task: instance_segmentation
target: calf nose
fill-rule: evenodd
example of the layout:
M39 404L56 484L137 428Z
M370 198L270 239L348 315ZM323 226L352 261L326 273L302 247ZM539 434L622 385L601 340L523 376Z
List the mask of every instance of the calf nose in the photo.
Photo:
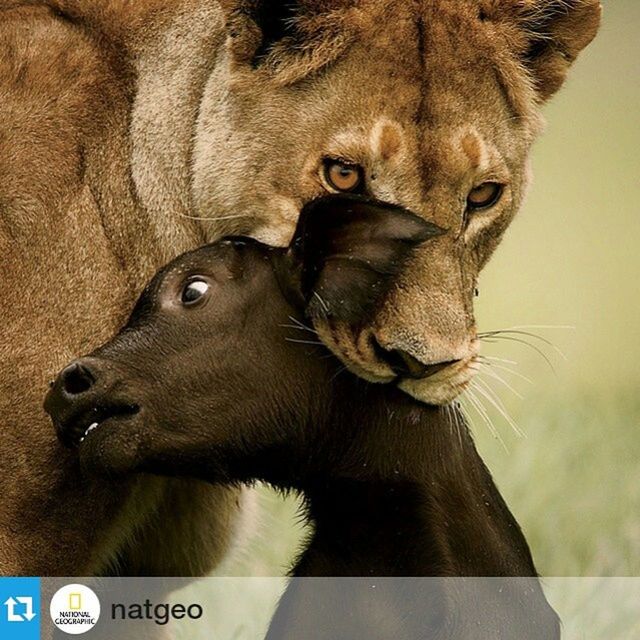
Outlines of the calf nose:
M62 370L53 383L45 399L44 406L45 411L50 415L56 425L65 423L77 415L96 405L108 388L106 371L102 371L97 360L89 358L83 358L73 362Z
M424 379L433 376L440 371L450 366L457 364L460 360L445 361L431 364L425 364L420 361L409 353L400 349L390 350L385 349L377 344L376 349L378 357L388 364L395 374L402 377L416 379Z
M60 381L63 391L70 396L78 395L89 391L95 383L96 379L95 375L88 366L80 361L77 361L66 367L60 374Z
M140 410L140 406L124 397L124 378L116 363L108 359L92 356L74 361L61 371L52 385L44 401L44 408L51 418L59 439L66 447L75 448L94 430L109 420L134 415Z

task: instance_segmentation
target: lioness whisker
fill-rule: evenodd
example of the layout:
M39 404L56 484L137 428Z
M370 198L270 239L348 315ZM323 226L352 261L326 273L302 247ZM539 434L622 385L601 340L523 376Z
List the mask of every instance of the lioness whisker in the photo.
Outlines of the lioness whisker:
M346 366L341 366L336 372L330 379L330 383L331 382L335 381L338 376L342 373L348 370Z
M458 434L459 441L462 442L463 437L462 436L463 429L466 428L466 424L461 423L461 405L457 400L452 403L451 408L451 413L453 414Z
M525 345L535 351L543 358L550 368L553 373L556 374L556 370L548 357L541 349L534 345L526 341L512 336L502 335L496 335L489 339L485 338L479 338L482 340L490 343L494 343L500 340L514 342Z
M217 221L230 220L234 219L251 217L250 214L241 214L224 216L214 217L195 216L187 214L181 213L180 212L180 216L188 219L202 221Z
M519 363L516 361L499 357L493 356L480 355L476 357L485 360L489 360L517 366Z
M498 406L496 406L497 409L501 409L506 412L508 412L503 402L494 389L484 380L480 378L476 378L475 380L477 384L478 390L480 392L480 385L482 385L482 388L489 394L491 398Z
M485 367L480 370L479 373L481 375L487 375L492 378L498 381L518 397L519 399L523 399L523 397L516 389L500 376L495 372Z
M498 431L481 401L473 392L471 389L467 389L466 393L468 399L478 414L487 425L493 437L498 440L506 452L508 453L508 449L503 439L500 435ZM476 388L475 386L472 381L472 387Z
M481 364L487 367L491 368L491 370L498 369L509 373L517 377L530 384L534 384L532 380L519 372L512 369L506 366L500 364L489 362L481 362Z
M299 327L307 330L312 333L317 334L317 331L313 329L314 328L308 326L298 319L292 316L289 316L289 318L295 325Z
M453 405L451 404L444 407L447 417L447 421L451 430L455 430L458 440L459 444L462 445L462 437L458 414Z
M466 403L469 399L463 394L457 399L458 406L465 419L470 426L471 430L476 430L475 423L471 417L469 409Z
M509 327L508 330L531 330L535 329L554 330L576 330L576 326L572 325L520 325L518 326Z
M300 344L310 345L317 346L324 346L323 342L317 341L312 341L300 340L286 337L285 340L289 342Z
M303 331L311 333L317 335L317 332L309 329L305 327L302 327L290 324L281 324L279 325L282 329L283 328L291 329L297 331Z
M465 392L465 397L478 414L483 420L487 425L492 435L495 439L499 439L499 435L487 412L486 411L478 398L470 389Z
M533 333L525 331L510 329L500 330L487 332L479 334L479 338L488 337L493 338L505 335L518 335L527 336L539 340L553 348L566 362L567 360L566 355L554 343L543 337Z
M507 410L506 408L493 389L483 380L479 378L476 378L474 388L484 397L488 400L491 404L502 416L508 423L517 435L521 437L525 437L524 433L518 426Z
M329 313L329 308L328 306L321 296L317 291L314 291L314 297L316 297L320 303L325 313Z
M483 420L488 425L494 439L498 441L506 453L510 452L504 440L493 423L480 398L478 397L470 391L471 397L468 399L472 400L472 405Z

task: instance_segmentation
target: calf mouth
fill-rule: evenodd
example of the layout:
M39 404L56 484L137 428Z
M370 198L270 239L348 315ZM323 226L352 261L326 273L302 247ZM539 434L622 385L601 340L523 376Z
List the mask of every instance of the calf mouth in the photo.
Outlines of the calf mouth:
M133 403L126 403L103 404L96 405L67 417L64 421L57 425L58 436L62 443L69 448L77 448L96 431L104 429L111 423L132 417L140 412L140 405Z

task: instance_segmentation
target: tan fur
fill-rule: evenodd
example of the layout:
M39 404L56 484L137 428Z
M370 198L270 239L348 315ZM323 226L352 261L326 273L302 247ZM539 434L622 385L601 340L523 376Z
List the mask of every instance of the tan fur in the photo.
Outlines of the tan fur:
M238 57L231 46L221 53L221 71L212 75L202 101L194 157L193 199L200 215L220 218L205 227L210 238L223 231L249 232L270 243L287 244L293 230L294 219L274 212L284 201L302 203L327 189L319 176L322 157L338 157L365 167L369 194L395 202L443 226L449 232L424 247L372 324L355 334L348 328L319 324L320 335L352 370L371 380L386 381L394 378L391 370L376 354L376 344L387 350L403 350L425 364L460 359L464 363L423 381L403 381L401 386L422 400L443 404L455 397L469 380L477 350L472 302L477 277L523 200L527 182L527 161L530 145L541 128L540 105L555 92L576 54L595 36L601 15L597 0L419 1L401 3L332 1L326 20L327 39L338 38L348 48L325 66L314 65L304 48L276 46L257 70L245 62L252 57L245 47ZM465 198L470 189L489 179L507 185L499 206L475 216L463 230ZM319 7L324 3L304 2L298 22L303 28L287 38L320 37L313 29L318 15L308 5ZM248 218L224 222L221 217L236 210ZM229 139L227 124L231 118L239 127ZM239 26L236 40L256 31ZM220 86L226 86L227 98L219 102ZM304 83L299 78L303 64L308 64Z
M176 216L175 226L154 218L155 208L142 204L132 181L131 140L128 129L134 93L133 72L122 58L99 46L88 32L44 7L25 7L2 11L0 23L0 129L0 304L2 324L0 347L0 412L3 436L0 443L2 508L0 512L0 574L75 575L117 570L165 575L199 575L209 570L225 551L232 533L237 492L197 484L148 479L110 484L80 474L75 455L61 448L41 407L46 383L70 358L86 351L119 328L144 281L169 257L196 244L201 237Z
M40 407L46 383L66 361L105 340L121 323L144 281L160 265L179 252L226 233L249 233L275 244L288 244L302 203L327 191L320 170L327 155L363 165L369 194L405 206L448 230L419 251L372 324L355 333L346 327L319 325L320 334L349 367L371 380L390 380L393 376L372 345L404 350L426 363L460 358L463 362L427 381L403 381L406 391L429 402L447 402L463 388L476 347L471 295L479 274L524 198L528 149L540 127L539 106L558 89L571 62L595 34L600 17L597 0L301 0L283 36L263 49L256 0L103 0L0 0L0 309L1 313L0 368L1 464L0 573L77 574L114 570L160 574L201 574L211 569L225 552L235 529L238 493L191 483L152 480L101 482L80 474L74 454L61 449ZM507 184L501 204L464 224L463 207L467 192L481 180L498 180Z

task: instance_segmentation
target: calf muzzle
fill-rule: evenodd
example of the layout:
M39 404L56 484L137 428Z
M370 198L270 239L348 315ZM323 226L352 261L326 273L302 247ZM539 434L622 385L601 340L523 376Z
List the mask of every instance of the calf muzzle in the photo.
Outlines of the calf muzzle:
M123 399L117 399L114 394L116 377L108 363L95 358L86 357L76 360L64 368L57 377L45 398L44 409L51 417L59 438L64 445L70 447L77 447L91 431L97 428L109 419L133 415L139 411L139 405Z

